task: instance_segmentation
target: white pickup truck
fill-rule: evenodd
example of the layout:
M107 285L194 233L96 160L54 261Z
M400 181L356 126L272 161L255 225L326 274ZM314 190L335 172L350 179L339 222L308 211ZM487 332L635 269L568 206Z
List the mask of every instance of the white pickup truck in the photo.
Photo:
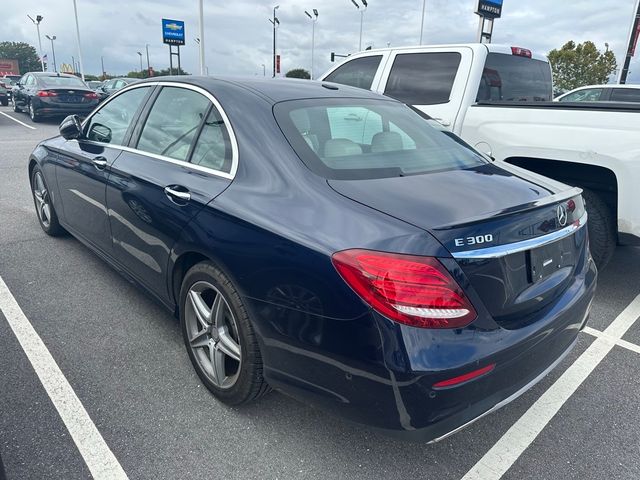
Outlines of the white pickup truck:
M353 55L321 76L322 80L365 88L393 97L427 114L480 151L498 161L504 161L583 189L589 215L589 231L592 253L598 266L602 267L608 262L617 244L640 245L640 114L640 105L608 102L592 103L552 102L552 79L550 66L546 58L523 48L481 44L426 46L370 50Z

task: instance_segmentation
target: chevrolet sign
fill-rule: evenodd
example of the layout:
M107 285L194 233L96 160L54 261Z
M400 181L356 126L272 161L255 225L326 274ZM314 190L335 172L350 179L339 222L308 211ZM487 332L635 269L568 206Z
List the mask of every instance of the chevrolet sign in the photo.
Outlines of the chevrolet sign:
M476 9L476 13L481 16L488 18L500 18L502 9L503 0L479 0L478 5Z
M173 20L167 19L162 19L162 27L163 43L171 45L185 45L185 34L184 21Z

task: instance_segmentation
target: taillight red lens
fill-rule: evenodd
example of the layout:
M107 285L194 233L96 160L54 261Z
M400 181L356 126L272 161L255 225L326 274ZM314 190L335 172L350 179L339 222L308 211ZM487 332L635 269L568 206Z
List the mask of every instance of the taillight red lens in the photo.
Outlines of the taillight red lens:
M84 96L87 98L93 99L97 99L98 97L98 95L94 92L89 92L91 93L86 93Z
M42 90L41 91L37 91L36 95L40 97L52 97L57 96L57 93L52 91Z
M440 262L436 258L354 249L335 253L332 258L334 265L344 280L360 297L378 312L395 321L416 327L429 328L458 328L468 325L476 318L476 312L460 287Z
M528 58L532 58L532 52L529 50L524 48L518 47L511 47L512 54L518 56L526 57Z

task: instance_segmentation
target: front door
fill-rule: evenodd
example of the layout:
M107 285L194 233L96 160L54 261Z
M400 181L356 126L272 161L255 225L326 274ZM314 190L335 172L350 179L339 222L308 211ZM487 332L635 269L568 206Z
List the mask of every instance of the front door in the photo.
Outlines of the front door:
M60 150L56 167L57 184L66 186L59 192L62 204L62 219L64 224L91 244L106 252L111 252L110 230L105 199L106 185L112 164L122 153L121 147L126 141L132 121L147 95L151 87L133 89L116 97L102 106L85 124L83 139L75 140L68 140L64 150Z
M225 190L231 181L231 166L236 155L223 116L213 104L208 94L194 87L164 86L159 93L144 120L144 124L136 129L136 134L127 150L113 164L107 190L107 203L113 241L113 255L133 276L146 285L160 298L168 298L166 279L170 252L185 225L208 203Z

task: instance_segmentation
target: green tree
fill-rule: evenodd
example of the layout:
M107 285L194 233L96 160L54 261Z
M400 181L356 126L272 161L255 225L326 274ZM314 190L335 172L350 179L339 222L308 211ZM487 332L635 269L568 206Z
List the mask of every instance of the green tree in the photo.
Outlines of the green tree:
M586 85L607 83L610 76L616 69L617 65L615 55L608 48L607 43L605 52L600 52L594 43L589 41L576 45L575 41L568 41L562 48L552 50L548 56L552 68L554 84L557 89L569 90Z
M290 70L285 74L286 77L293 78L307 79L311 79L310 73L306 70L302 68L298 68Z
M0 42L0 59L13 59L18 60L19 63L20 75L30 71L37 71L41 70L41 64L35 48L27 43L21 42Z

